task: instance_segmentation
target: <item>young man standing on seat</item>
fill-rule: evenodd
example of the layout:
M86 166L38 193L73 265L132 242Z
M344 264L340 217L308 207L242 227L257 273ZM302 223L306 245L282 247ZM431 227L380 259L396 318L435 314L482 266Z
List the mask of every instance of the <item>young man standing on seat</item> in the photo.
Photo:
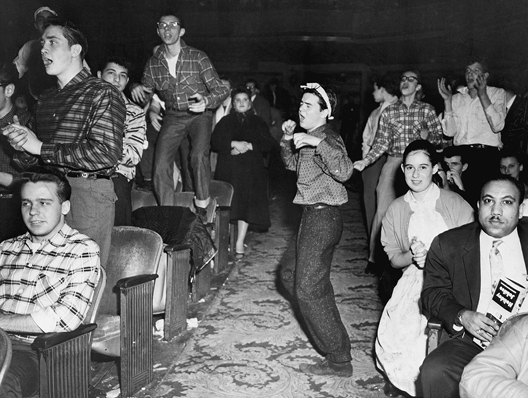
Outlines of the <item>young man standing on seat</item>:
M116 195L111 177L122 155L125 107L122 95L115 87L91 75L82 65L88 45L84 36L72 23L52 22L45 30L41 39L42 48L41 53L47 73L57 78L57 86L44 91L39 98L36 111L36 132L32 131L16 122L6 128L3 133L9 139L12 146L19 151L14 157L23 168L39 163L55 167L66 174L72 189L72 210L67 217L68 224L98 242L101 252L101 262L104 267L110 250L111 234L114 221Z
M132 186L136 173L136 166L140 162L145 146L148 145L146 141L146 123L144 111L125 96L123 92L129 80L129 73L131 69L131 64L127 59L114 55L106 58L97 72L97 76L117 88L121 93L126 106L126 113L125 126L123 134L123 153L116 169L116 176L113 177L114 188L117 196L117 201L115 207L115 226L128 226L132 225L132 201L131 196Z
M163 43L149 59L145 67L141 84L131 89L132 99L138 103L144 103L155 91L166 104L166 112L156 146L154 178L154 186L160 205L174 205L174 193L173 168L177 152L183 139L190 137L192 149L190 154L192 174L194 179L195 203L200 218L206 219L213 210L209 205L214 202L210 198L209 186L211 175L209 153L212 125L213 112L229 94L229 89L221 81L211 62L205 53L187 45L181 38L186 32L181 19L174 13L165 13L157 23L157 32Z
M341 238L343 222L340 206L348 201L347 191L343 184L349 179L353 171L353 163L349 158L344 144L340 135L333 131L327 121L332 120L337 100L333 91L316 83L309 83L301 87L303 91L299 112L300 127L307 131L295 133L296 123L291 120L284 122L282 127L284 134L280 143L282 156L287 170L297 171L297 192L293 202L302 206L302 216L296 239L292 241L286 252L280 272L280 278L283 285L298 303L302 317L306 324L311 337L317 349L325 355L324 359L315 364L300 364L300 370L307 374L346 377L352 376L353 370L351 363L350 339L340 316L330 278L331 266L334 251Z
M65 216L70 210L71 187L68 181L59 171L42 169L24 176L21 185L22 216L28 229L27 233L0 243L0 328L10 335L13 349L12 362L0 389L0 397L17 398L32 396L39 391L39 371L37 353L30 348L33 338L21 335L72 331L82 324L90 305L100 274L99 247L93 240L73 229L65 223Z

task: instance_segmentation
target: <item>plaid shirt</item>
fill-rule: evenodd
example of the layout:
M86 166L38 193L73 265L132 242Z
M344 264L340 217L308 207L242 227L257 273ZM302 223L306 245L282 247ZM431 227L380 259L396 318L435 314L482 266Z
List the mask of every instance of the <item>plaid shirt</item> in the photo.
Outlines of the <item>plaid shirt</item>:
M46 164L57 166L64 172L75 171L96 172L100 174L111 175L122 156L123 136L125 116L126 112L124 101L120 92L110 84L99 79L91 76L87 70L83 69L61 89L57 87L44 91L38 100L36 115L36 134L42 142L40 159ZM39 157L23 152L18 152L15 159L24 169L38 162Z
M372 164L386 152L391 156L401 157L408 144L416 140L421 139L420 133L423 128L429 132L428 139L432 144L440 144L442 136L442 127L433 107L426 103L416 100L408 107L400 99L394 104L389 106L382 112L379 123L379 128L374 141L372 148L369 153L365 156L366 166Z
M347 191L342 183L349 179L353 171L353 164L348 156L343 142L340 136L331 130L331 126L324 124L308 134L324 139L315 147L307 146L298 150L292 151L293 140L282 139L280 143L282 156L287 169L297 172L297 193L293 202L302 205L310 205L321 203L336 206L346 203L348 199Z
M38 248L32 248L31 237L29 233L5 241L0 244L0 312L8 314L31 315L38 326L45 332L58 332L74 330L82 323L91 302L99 277L100 262L98 245L92 240L65 224L51 239L42 242Z
M204 96L208 109L216 109L229 94L228 88L221 82L215 69L208 57L204 52L187 45L180 38L181 50L176 65L176 78L170 74L168 64L164 52L164 45L160 46L154 55L150 57L146 64L142 80L142 84L146 87L155 89L168 109L187 111L189 104L189 97L197 93Z
M123 155L117 167L116 172L121 174L126 177L129 181L134 179L136 171L136 165L140 162L143 151L148 144L146 138L146 124L144 111L138 106L133 103L123 95L126 107L126 114L123 147Z
M4 172L12 174L16 179L19 175L20 170L12 160L16 152L16 151L9 143L6 136L3 136L0 132L0 172ZM18 117L20 124L26 126L31 129L33 128L33 119L30 113L13 105L12 109L7 113L4 117L0 118L0 131L7 126L13 123L13 119L15 115ZM0 186L0 193L9 193L10 189Z

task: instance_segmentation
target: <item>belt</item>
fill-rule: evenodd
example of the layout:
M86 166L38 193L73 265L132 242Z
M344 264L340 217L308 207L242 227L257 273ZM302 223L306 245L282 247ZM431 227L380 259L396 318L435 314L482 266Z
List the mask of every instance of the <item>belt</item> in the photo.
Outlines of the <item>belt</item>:
M303 208L306 210L318 210L328 208L335 207L337 206L334 206L322 203L315 203L317 204L309 205L303 205Z
M81 177L82 178L95 180L96 179L105 179L110 180L111 176L93 173L79 172L75 172L71 171L73 172L69 172L65 175L68 177L77 178Z
M466 145L460 145L463 146L468 147L476 149L490 149L499 150L499 148L497 147L481 144L470 144Z

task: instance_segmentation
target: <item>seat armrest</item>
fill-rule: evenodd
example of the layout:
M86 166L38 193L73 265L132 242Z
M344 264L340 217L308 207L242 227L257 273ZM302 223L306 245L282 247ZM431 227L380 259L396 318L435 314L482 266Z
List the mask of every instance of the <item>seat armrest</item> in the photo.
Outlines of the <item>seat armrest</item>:
M140 274L142 275L137 275L121 279L116 283L116 286L120 289L124 289L136 286L156 279L159 276L156 274Z
M36 350L45 350L55 346L63 343L77 337L88 333L96 329L97 325L94 323L91 324L81 325L73 331L69 332L63 332L45 333L38 335L32 344L32 348Z
M164 250L167 252L175 252L188 249L191 249L192 245L185 243L178 243L176 244L170 244L166 246L165 246Z
M428 336L427 343L427 354L429 354L438 347L440 340L442 329L442 322L438 319L434 317L428 318L427 332Z

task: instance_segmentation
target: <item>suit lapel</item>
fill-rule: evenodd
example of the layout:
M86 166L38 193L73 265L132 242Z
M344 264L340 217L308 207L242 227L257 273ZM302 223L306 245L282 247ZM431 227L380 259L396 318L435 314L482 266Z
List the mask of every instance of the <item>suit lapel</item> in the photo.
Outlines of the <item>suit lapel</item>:
M523 217L518 224L517 228L522 249L525 266L527 270L527 274L528 272L528 218L524 217Z
M465 275L468 286L469 293L471 304L471 309L474 310L477 308L478 301L480 294L481 277L480 256L480 228L477 222L469 235L463 247L464 253L462 254L462 258Z

